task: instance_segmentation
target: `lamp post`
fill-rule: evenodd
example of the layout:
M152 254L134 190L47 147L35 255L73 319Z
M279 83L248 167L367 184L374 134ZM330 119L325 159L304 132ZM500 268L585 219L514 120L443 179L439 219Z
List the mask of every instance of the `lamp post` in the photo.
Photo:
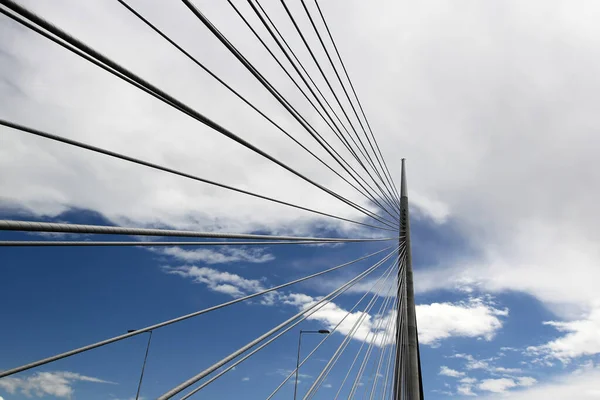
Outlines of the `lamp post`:
M330 334L329 330L320 329L322 330L310 331L306 331L300 330L299 335L298 349L297 356L297 361L295 375L294 397L294 400L296 400L297 393L298 375L300 360L301 339L303 333L324 334Z
M139 382L135 399L138 400L139 398L145 368L149 350L152 336L152 330L148 331L149 335L149 337L147 345L144 359L141 371L141 374ZM134 332L137 330L128 330L128 333Z

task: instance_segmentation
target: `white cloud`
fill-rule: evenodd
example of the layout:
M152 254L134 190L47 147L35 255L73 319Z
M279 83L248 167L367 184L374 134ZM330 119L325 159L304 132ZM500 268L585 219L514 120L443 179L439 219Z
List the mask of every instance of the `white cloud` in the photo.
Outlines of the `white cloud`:
M478 387L481 390L488 391L496 393L502 393L509 389L516 387L517 385L514 380L506 378L500 378L498 379L486 379L482 380Z
M508 309L501 310L494 307L492 301L479 298L471 298L467 301L454 303L435 303L427 305L416 305L420 344L437 346L441 340L453 337L481 337L487 340L491 340L496 332L503 326L500 318L508 315ZM375 315L366 315L356 332L355 339L364 340L371 334L377 335L375 340L378 344L383 338L386 328L376 328L380 326L393 328L395 324L393 320L388 326L390 319L395 319L395 315L391 312L383 316ZM334 303L329 303L309 317L309 319L318 320L331 329L349 312ZM285 296L280 296L280 300L285 304L293 305L302 309L314 304L316 299L304 294L292 293ZM337 331L343 334L350 332L355 323L364 313L360 311L355 311L344 320Z
M598 382L600 382L600 368L593 367L571 373L562 374L551 378L546 382L539 383L533 386L529 385L530 381L523 385L523 389L510 392L510 398L516 400L536 400L559 399L565 399L572 398L574 393L578 399L587 400L597 400L600 396L600 392L598 389ZM506 398L505 394L499 395L492 395L482 398L485 400L498 400Z
M74 59L70 53L5 21L0 46L9 62L3 63L0 99L9 100L4 117L23 122L33 106L41 118L30 123L58 134L82 140L214 180L341 216L362 219L361 213L271 162L86 62ZM96 210L113 222L140 225L170 225L224 231L310 232L323 226L353 232L348 224L255 198L78 150L59 144L33 138L2 128L7 134L0 137L0 171L11 165L14 173L1 175L3 191L11 195L2 199L4 205L44 215L55 215L72 207ZM248 107L118 5L96 4L84 6L64 0L54 8L31 3L33 9L128 67L244 138L327 187L372 210L371 204L351 187ZM224 57L222 44L208 39L200 59L286 129L301 143L331 164L326 152L311 138L232 57ZM175 35L198 27L184 8L171 7L168 14L151 5L139 5L140 12L163 20L157 24L171 24ZM247 44L236 44L263 72L273 66L268 58L251 56L263 53L259 43L248 41L245 27L228 19L214 22L235 28L228 33L234 42L241 39ZM287 78L276 75L269 78L284 94L310 120L311 112L295 90L285 90ZM113 42L103 37L101 27L107 20L115 21L114 30L129 40ZM322 128L323 122L310 121L327 140L339 148L333 132ZM209 14L228 14L228 4L207 5ZM29 182L36 182L25 189L17 185L16 174ZM37 164L31 168L22 163L24 156ZM30 82L37 79L48 83L43 88ZM22 45L34 49L36 55L22 51ZM39 68L39 62L51 60L47 68ZM83 24L73 21L86 19L91 23ZM209 32L197 32L207 40ZM348 151L339 149L346 158ZM54 85L62 90L49 90Z
M261 281L252 279L246 279L236 274L216 270L211 268L206 267L186 266L175 267L163 267L163 271L169 274L172 274L191 279L196 283L206 284L209 289L216 292L227 294L233 297L241 297L245 295L260 291L265 290ZM267 300L272 298L265 295Z
M438 345L439 341L451 337L465 337L482 338L486 340L492 340L496 333L503 325L503 318L508 317L508 309L497 308L491 297L490 295L478 297L470 297L465 301L424 304L417 304L416 309L420 343L434 346ZM356 285L347 292L362 293L370 290L374 283L366 281ZM319 283L318 288L332 290L340 285L341 280L332 279ZM394 285L394 282L388 282L387 285ZM337 310L342 314L342 310Z
M432 199L421 195L418 191L411 190L410 194L411 202L416 207L417 215L418 217L420 213L440 224L445 223L450 216L450 210L448 204L436 199Z
M385 329L388 325L390 315L381 316L366 314L361 311L355 311L346 317L335 332L345 335L352 331L354 325L362 318L362 322L358 327L353 337L358 340L371 340L372 334L376 335L375 342L378 346L382 341L385 333ZM329 329L333 329L349 312L331 301L320 308L307 318L310 320L315 320L319 321ZM306 309L315 303L319 299L302 294L296 293L292 293L282 298L283 302L297 307L301 310ZM384 328L377 328L380 326Z
M256 279L247 279L237 274L221 271L207 267L201 267L185 265L176 267L164 266L162 268L165 273L176 275L186 278L192 279L194 283L198 283L205 284L210 290L237 298L249 295L258 292L268 289L263 284L266 278ZM260 296L256 299L261 305L270 306L275 305L281 295L276 291L271 291Z
M388 0L373 5L333 2L325 8L338 39L393 175L399 177L398 148L411 160L410 184L416 206L440 221L452 215L454 225L480 257L460 261L457 267L440 269L434 282L446 281L455 273L475 278L491 291L519 290L532 294L556 310L564 307L585 308L598 298L595 282L600 280L596 205L600 203L599 172L595 169L599 122L594 104L598 104L600 83L598 75L596 1L585 0L581 7L570 7L559 1L511 1L504 5L502 17L490 22L488 16L497 10L488 2L471 2L452 9L436 0L436 7L415 3L407 10ZM177 113L31 33L23 33L11 23L3 23L0 45L8 61L3 63L1 93L6 118L24 122L36 114L35 126L279 197L348 216L357 216L354 211L188 118ZM1 175L3 202L39 214L55 215L70 207L93 209L114 221L145 225L164 224L232 230L310 230L324 222L295 211L82 152L7 131L0 138L0 171L11 171ZM331 188L351 197L356 193L260 119L190 63L116 5L34 2L33 9L153 81L228 127ZM214 40L207 40L201 57L235 87L239 88L319 155L323 154L267 94ZM247 40L247 31L217 2L210 2L206 10L262 72L273 68L256 42ZM140 9L181 35L196 26L188 14L175 7L167 13L149 4ZM338 147L297 93L278 74L268 74L279 89ZM114 21L115 36L129 39L118 41L101 33L106 20ZM562 280L564 265L569 265L571 280ZM559 185L561 201L554 200ZM354 26L364 27L358 35ZM397 58L408 53L411 59Z
M197 262L201 261L210 264L218 264L238 262L263 263L276 259L272 254L266 252L266 249L260 248L238 248L230 247L220 248L215 250L211 249L205 249L185 250L179 247L171 247L163 249L152 249L158 253L170 256L178 260L186 262Z
M439 375L442 375L456 378L461 377L462 377L466 374L463 372L461 372L450 368L446 366L441 366L440 370Z
M241 379L243 380L242 381L246 382L251 380L250 379L249 377L245 377Z
M482 370L493 375L503 375L511 377L513 375L523 374L523 370L519 368L512 368L495 365L495 361L499 358L495 357L484 359L477 359L470 354L458 353L451 357L467 360L465 366L468 370ZM465 378L460 382L469 383L475 383L475 379L471 382L471 378Z
M442 395L452 396L455 394L450 391L447 391L434 389L430 391L434 393L444 394Z
M209 287L213 290L213 291L223 293L223 294L227 294L233 297L243 297L244 293L239 289L237 287L230 284L216 284Z
M489 362L492 359L482 360L475 359L471 354L457 353L451 357L463 359L467 361L466 368L471 370L476 369L483 369L487 370L491 368Z
M600 263L595 260L597 250L586 245L582 247L581 243L563 243L559 257L555 254L546 254L543 249L538 247L548 246L551 241L559 240L558 235L548 237L533 231L514 239L529 249L520 248L514 251L520 255L527 254L527 261L493 253L492 257L477 263L457 264L448 270L432 270L420 273L415 278L416 286L425 291L443 287L464 287L465 283L480 290L494 292L513 290L529 293L544 303L559 319L544 323L556 328L562 335L544 344L531 343L530 351L566 362L573 358L600 353L600 342L597 333L600 328L600 299L597 292L595 272ZM566 281L558 278L565 265L569 265L569 275L574 278ZM536 237L536 245L526 244L526 237ZM541 239L546 245L538 244ZM588 279L578 280L586 275ZM571 235L564 240L571 240ZM564 248L573 249L568 251Z
M281 299L284 304L296 306L306 308L304 307L314 302L314 298L308 295L300 293L290 293Z
M510 374L516 374L521 373L524 371L522 369L518 368L512 368L500 367L496 367L492 370L497 373Z
M600 147L600 121L591 105L600 100L600 78L593 73L600 67L600 56L591 57L600 29L591 16L600 9L597 2L587 0L575 7L564 1L511 1L502 4L502 17L492 23L482 22L495 12L491 3L469 3L454 9L437 0L434 7L414 6L410 18L395 14L398 7L388 4L385 18L377 9L356 11L349 6L348 15L364 19L370 35L362 41L369 47L366 59L378 56L387 70L370 84L370 97L373 101L383 93L396 93L396 87L386 89L385 76L400 71L401 81L422 95L417 99L398 99L402 106L391 103L384 109L391 115L378 120L382 127L397 126L396 145L417 156L410 159L409 184L434 199L442 199L476 256L446 254L438 270L416 273L415 284L422 290L454 287L458 279L469 278L484 291L522 291L534 296L559 315L571 320L598 299L597 283L600 279L599 218L595 204L600 203L599 171L589 167L597 164L589 144L596 148ZM402 61L400 68L394 53L382 57L389 35L395 36L394 47L410 49L417 57ZM449 29L453 32L440 43L436 29ZM381 44L370 43L371 32L376 32ZM349 22L343 31L350 36L353 23ZM576 53L585 60L581 65L572 58ZM546 100L558 96L570 100L557 102ZM551 37L562 37L560 45ZM525 109L532 110L525 117L521 112ZM435 21L436 27L432 32L429 24ZM357 55L350 60L360 65ZM543 60L557 60L551 66ZM544 78L534 78L541 70ZM447 124L442 129L439 117ZM357 73L368 71L364 65ZM443 170L443 179L435 178ZM564 279L565 267L570 279ZM432 105L436 111L425 112ZM393 113L395 108L406 112Z
M54 372L39 372L25 378L6 377L0 380L0 386L10 394L15 394L19 392L28 397L35 396L42 397L50 395L61 398L71 398L74 392L74 384L78 382L106 383L111 384L110 382L97 378L66 371L56 371Z
M308 244L299 244L299 246L306 247L312 247L331 248L335 248L344 246L347 243L310 243Z
M470 298L468 302L448 303L434 303L417 306L417 319L420 343L436 345L440 340L453 336L470 337L481 337L490 341L502 326L502 320L499 318L508 316L508 309L501 310L496 308L490 303L480 298Z
M599 171L596 167L600 125L595 106L600 100L599 60L597 56L597 1L584 0L578 8L559 0L507 1L499 18L488 18L498 10L488 2L466 2L455 8L437 0L434 7L418 2L400 7L393 1L366 5L362 2L324 4L339 42L394 176L398 177L399 148L411 159L410 184L417 206L441 222L452 215L453 224L477 255L456 261L449 256L439 269L416 273L417 288L428 290L471 284L488 292L519 291L533 295L560 316L555 323L566 335L544 345L548 353L564 359L599 350L592 336L595 318L581 316L583 311L592 317L600 280L599 217L596 208L600 201ZM10 60L2 64L1 96L5 118L28 122L34 114L37 127L283 198L351 217L356 213L196 123L172 111L34 35L16 30L11 22L1 24L0 46ZM4 130L0 138L0 183L4 202L40 214L55 215L70 207L91 208L115 222L149 225L166 224L224 230L314 231L315 224L325 224L302 213L172 177ZM32 7L76 36L80 36L209 115L337 191L353 196L352 191L235 101L194 66L178 61L180 56L137 22L100 1L92 4L35 2ZM260 107L267 110L304 142L306 136L230 58L222 58L220 45L208 39L202 55L235 87L243 88ZM429 326L432 343L451 335L490 338L502 323L501 316L480 308L468 331L445 320L441 326L419 321L421 331ZM247 32L230 21L218 2L210 2L208 11L261 70L272 71L261 50L245 38ZM167 13L148 4L142 10L179 33L188 32L189 16L174 9ZM211 287L236 296L248 289L225 280ZM465 306L451 308L445 303L428 309L433 315L445 310L462 317ZM114 36L102 35L106 20L113 21ZM275 76L274 85L286 90L289 84ZM284 91L303 106L295 93ZM357 36L355 25L364 27Z
M558 359L564 362L569 362L572 358L600 353L600 307L597 307L584 319L566 322L554 321L545 322L545 324L555 327L558 331L566 333L565 335L540 346L532 346L527 349L528 353L534 355L544 355L544 356Z
M525 387L532 386L537 383L537 380L535 378L529 377L520 377L516 379L519 386L523 386Z
M472 297L466 302L423 305L417 306L417 313L420 343L435 346L442 340L451 337L483 337L490 340L502 324L498 317L507 315L508 311L494 308L490 301ZM206 267L188 266L164 267L165 272L192 279L196 283L206 284L210 290L235 297L239 297L265 289L262 280L246 279L239 275ZM366 340L374 335L376 344L381 346L387 331L388 341L392 341L395 313L389 312L385 315L366 315L361 311L355 311L346 317L336 331L342 334L347 335L359 319L364 319L353 336L358 340ZM294 306L300 310L308 308L320 299L301 293L289 293L273 292L262 296L260 300L262 305L272 305L279 303ZM333 329L345 316L349 311L332 302L324 305L307 319L321 321L326 328Z
M515 380L507 378L491 379L485 379L481 381L478 386L479 390L487 391L495 393L503 393L510 389L518 387L528 387L534 385L538 381L531 377L520 377Z
M465 384L458 385L457 388L457 393L466 396L477 396L477 394L473 392L472 387L473 389L473 385L469 383L463 383Z

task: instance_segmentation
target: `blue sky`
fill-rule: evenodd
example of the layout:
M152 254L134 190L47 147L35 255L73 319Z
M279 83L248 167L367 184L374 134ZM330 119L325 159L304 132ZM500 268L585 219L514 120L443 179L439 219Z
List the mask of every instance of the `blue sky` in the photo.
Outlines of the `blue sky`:
M600 328L598 204L600 200L600 172L597 167L600 89L598 46L600 8L595 0L475 1L354 1L320 2L395 181L400 182L400 158L407 157L418 318L426 398L538 399L566 398L577 392L581 399L596 399L600 392ZM329 247L284 246L258 249L0 248L0 370L232 299L238 295L286 282L382 249L380 242ZM346 218L361 220L365 216L275 165L11 21L0 16L0 118L36 128ZM0 127L0 218L216 231L314 236L377 237L379 233L51 142ZM369 202L145 26L117 3L62 0L50 3L27 0L21 3L307 176L369 209ZM206 367L345 282L370 265L366 262L287 288L261 302L239 304L154 332L143 392L148 400ZM130 399L134 394L146 343L145 334L0 381L1 400L28 398ZM180 3L131 0L133 6L334 168L345 174L313 139ZM351 165L360 167L225 2L197 1L197 5ZM297 328L207 388L198 398L262 398L294 367ZM358 285L301 326L305 329L331 328L370 287L371 281ZM326 86L279 3L264 3L267 9L320 87ZM336 332L302 370L301 390L306 390L344 336ZM348 363L368 332L385 320L372 315L339 363ZM316 397L327 399L344 377L338 365ZM48 239L54 236L2 233L0 239ZM304 15L299 2L289 2L294 15ZM320 338L306 336L304 352ZM245 15L253 15L246 2L237 2ZM310 32L308 20L298 17L303 31ZM280 395L289 398L292 388L287 384ZM309 44L318 49L316 37L308 36Z
M1 296L9 303L21 293L29 293L28 298L6 316L7 326L14 326L15 330L3 331L3 342L16 344L3 353L2 368L44 355L51 348L57 351L115 334L229 300L230 296L213 292L202 285L165 273L160 266L179 265L179 261L141 249L86 248L82 249L26 249L5 250L6 287ZM292 307L239 304L154 333L144 392L150 398L215 360L243 344L297 311ZM77 398L127 398L135 387L145 344L145 337L138 337L84 355L71 358L39 369L43 371L66 370L119 384L77 383L74 392ZM268 249L267 253L273 255L273 261L257 264L243 263L229 263L210 266L251 279L266 279L272 285L300 277L380 249L381 245L372 244L330 249L318 247L302 248L302 258L298 258L298 250L290 246ZM280 372L294 367L296 335L291 333L213 385L204 396L236 397L250 389L257 395L275 387L283 378ZM76 212L62 217L83 223L98 223L100 219ZM324 294L302 284L298 290L312 294ZM357 299L357 294L346 297L341 304L353 304ZM303 329L321 328L315 321L302 324ZM304 372L317 371L318 363L306 367ZM310 346L313 338L307 337L304 345ZM4 392L6 399L20 397ZM19 236L3 235L11 239Z
M165 273L164 266L193 265L230 273L271 287L381 249L385 245L372 243L334 247L278 246L264 248L257 259L269 261L254 263L245 261L218 263L198 261L185 263L179 258L140 248L3 248L3 303L11 304L3 315L5 322L0 341L12 344L3 348L1 368L9 368L81 345L227 301L231 296L185 278ZM536 299L517 293L507 293L496 296L462 290L435 290L417 295L418 305L445 304L453 309L473 307L473 299L479 299L485 310L499 310L498 317L489 311L484 315L499 321L499 326L489 326L489 320L459 333L461 320L452 326L426 321L419 326L422 331L434 330L421 346L424 383L428 398L442 399L460 394L476 393L482 395L503 389L503 380L511 380L507 389L527 387L573 369L581 368L580 364L567 366L554 362L552 366L533 364L534 357L523 354L528 346L549 341L557 336L556 330L541 323L553 317ZM262 305L257 301L252 304L238 304L154 332L142 395L151 399L204 368L298 311L296 307L283 304ZM63 397L52 395L53 386L35 386L35 376L47 372L57 375L66 371L104 382L68 379L65 384L72 392L72 398L101 399L127 399L134 395L147 337L142 335L16 375L24 381L12 390L9 384L0 385L0 394L6 399ZM294 367L298 328L294 330L205 389L198 398L261 398L270 393ZM442 236L431 234L426 220L413 218L414 243L434 242L440 246L414 246L415 270L427 268L426 260L464 250L460 245L447 246ZM343 337L335 333L326 345L302 368L301 391L308 388L309 378L318 374ZM326 382L333 387L320 389L319 398L330 398L332 390L336 391L351 361L361 342L354 340ZM95 224L108 222L91 212L74 211L59 216L56 220ZM316 296L328 293L323 285L308 281L293 288L293 292ZM348 310L361 297L356 293L342 296L335 304ZM345 280L368 265L363 261L358 267L334 273L336 278ZM321 321L304 321L302 329L331 328ZM308 335L304 338L304 349L307 353L321 338ZM494 380L490 390L482 390L467 380L475 378L480 386L487 379ZM3 233L2 239L32 239L34 235ZM291 395L292 386L286 384L279 397ZM24 216L6 213L1 218L16 219ZM586 357L579 362L597 361L597 357ZM28 379L34 382L28 392ZM226 253L219 247L215 252Z

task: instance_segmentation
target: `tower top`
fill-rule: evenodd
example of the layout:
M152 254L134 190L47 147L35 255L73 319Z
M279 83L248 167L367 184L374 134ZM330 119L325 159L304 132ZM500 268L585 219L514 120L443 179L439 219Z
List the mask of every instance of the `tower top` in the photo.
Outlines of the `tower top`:
M401 197L407 197L407 188L406 175L405 162L405 158L402 158L401 179Z

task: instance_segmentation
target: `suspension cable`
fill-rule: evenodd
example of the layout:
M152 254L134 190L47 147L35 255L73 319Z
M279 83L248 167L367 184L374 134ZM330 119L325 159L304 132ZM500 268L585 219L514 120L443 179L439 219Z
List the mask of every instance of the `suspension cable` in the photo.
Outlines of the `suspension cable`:
M286 109L292 116L308 130L311 130L305 121L293 107L291 107L287 101L241 53L205 15L193 4L188 0L181 0L188 8L204 25L244 66L248 71L252 73L255 77ZM339 199L377 220L383 223L379 217L369 211L346 199Z
M362 342L362 343L354 358L352 363L347 372L333 400L337 400L349 376L361 353L364 346L366 342L366 340Z
M363 124L350 97L334 63L326 47L319 31L306 4L305 0L301 0L301 3L315 33L322 47L333 70L342 89L361 128L364 133L368 143L386 179L388 187L381 176L377 171L374 165L373 166L378 176L386 186L387 189L394 186L393 182L389 180L388 176L386 175L385 170L379 158ZM397 193L392 190L388 193L399 203L399 197ZM361 140L361 143L368 154L368 152Z
M36 222L26 221L0 220L0 231L52 232L57 233L100 234L123 235L148 236L196 237L202 238L237 239L274 240L299 241L320 241L331 242L360 241L364 240L371 241L378 241L382 239L357 239L323 238L284 236L229 233L207 232L143 228L135 228L112 226L90 225L62 223Z
M295 138L243 96L224 81L211 70L179 45L173 40L138 12L124 0L116 0L124 7L183 54L212 77L260 115L276 128L288 137L322 164L360 193L362 195L371 201L378 203L368 192L366 193L357 187L313 152ZM378 205L383 208L379 203Z
M290 373L270 395L264 400L270 400L288 381L293 376L294 376L297 370L305 364L310 358L331 335L336 332L339 327L347 317L351 315L352 313L358 306L376 286L381 285L373 295L371 300L367 304L362 312L366 313L370 312L370 306L383 288L383 284L393 271L395 264L392 264L375 282L354 305L335 326L331 329L330 334L326 335L304 359L299 363L298 367L291 371Z
M284 0L280 0L281 3L310 55L335 99L342 112L349 124L351 129L354 133L362 146L366 152L366 147L365 147L349 117L341 103L326 75L302 32ZM364 153L353 138L351 134L346 130L349 136L359 151L363 156L367 162L373 169L382 182L384 186L391 193L387 187L385 182L381 177L367 151L366 154ZM375 179L371 176L376 185L383 191Z
M344 339L326 366L319 375L303 398L305 400L313 398L337 363L358 331L359 328L366 319L367 314L363 314L355 323L351 331ZM385 296L381 296L383 300L378 313L379 315L382 311L382 307L386 304L390 294L391 294L391 287Z
M356 160L360 164L360 160L349 145L341 135L341 131L312 88L298 69L262 16L255 7L253 3L250 3L255 13L259 18L274 40L323 110L332 122L328 120L291 75L248 21L231 0L227 0L236 13L275 61L296 87L316 112L323 120ZM295 119L302 118L298 122L302 124L310 135L323 147L346 172L350 174L360 186L368 192L368 191L358 179L359 177L371 191L375 192L375 190L322 136L300 115L294 115ZM280 102L285 100L269 82L262 76L258 78L263 84ZM241 61L251 72L260 75L248 60ZM323 98L322 94L308 73L304 70L307 75L319 93ZM287 45L287 43L278 31L276 26L272 26L282 38L283 42ZM293 109L292 105L286 105L282 103L286 109L289 107ZM389 214L386 208L381 205L380 206ZM290 48L291 54L296 56ZM269 15L265 15L268 20ZM329 104L324 97L325 102ZM302 64L299 65L303 68Z
M390 380L389 375L395 352L395 345L391 345L389 348L386 365L386 369L384 379L383 389L383 393L381 399L386 400L387 391L391 383ZM396 326L392 327L392 331L395 336L395 327ZM393 382L393 374L391 379ZM396 301L396 307L398 304Z
M204 314L269 293L292 285L348 266L365 259L381 253L391 248L391 246L379 251L323 271L280 285L258 292L223 303L198 311L169 320L165 321L143 328L75 349L33 362L25 365L0 372L0 378L8 376L62 359L119 341L147 332L151 331L189 319ZM381 260L385 261L391 256L394 250Z
M368 269L346 283L306 309L291 317L285 321L271 329L214 364L165 393L157 398L157 400L165 400L170 398L192 385L245 352L298 318L299 318L305 313L316 307L320 304L328 300L337 293L354 284L371 273L391 257L396 250L389 254L383 259Z
M373 346L376 340L376 334L372 332L369 332L370 336L371 336L368 347L352 387L350 394L348 398L353 399L359 384L362 378L364 371L372 353ZM383 308L383 311L380 311L379 315L383 315L388 306L392 304L391 298L388 297ZM379 331L382 324L383 319L380 320L376 329L375 327L375 332Z
M191 241L167 242L147 241L149 242L139 241L18 241L14 240L8 241L0 241L0 247L74 247L103 246L108 247L112 246L151 247L178 246L249 246L256 245L260 246L283 245L302 245L325 244L360 243L367 241L385 241L394 239L371 239L361 240L363 239L350 242L336 241L255 241L248 242L246 241L231 241L213 242Z
M318 3L318 0L315 0L315 4L325 27L329 37L332 43L345 75L349 83L362 115L365 120L366 124L375 144L384 166L388 176L392 183L391 187L393 188L398 199L401 195L397 192L397 188L394 182L393 178L390 173L382 153L375 136L372 130L363 108L353 84L338 49L323 13Z
M317 113L329 127L336 136L344 145L360 165L361 162L341 133L341 131L335 124L335 122L311 87L290 57L261 14L250 1L250 5L265 27L320 106L330 119L331 123L316 106L271 50L252 26L231 0L227 1L237 14L293 83ZM343 158L338 153L308 122L299 115L293 114L289 108L294 108L288 104L284 104L285 99L277 91L251 64L248 60L240 58L241 57L234 53L250 72L254 74L282 105L304 126L307 131L338 163L346 172L350 174L362 188L368 191L356 176L357 176L368 186L370 190L375 191L371 185ZM290 53L294 56L307 75L315 87L317 91L324 99L327 105L331 107L310 76L306 71L274 24L273 27L279 35L286 46L290 49ZM377 202L392 218L397 218L390 214L386 207ZM387 201L385 197L382 197L383 202ZM266 18L270 20L268 14L265 14ZM348 168L356 175L355 177L348 169ZM257 3L261 9L260 3ZM344 161L345 165L341 163Z
M373 375L374 364L371 372L373 383L369 397L369 400L372 400L376 390L384 357L388 350L388 343L390 336L390 332L393 327L392 323L395 319L393 316L395 296L392 296L392 303L390 306L388 317L389 320L386 327L380 343L379 356L379 360L377 364L377 368Z
M312 397L316 392L316 388L320 381L325 377L328 372L339 358L341 354L345 349L349 342L352 336L349 334L340 345L332 357L327 364L323 369L319 375L319 376L315 381L308 391L304 398L307 399L309 395ZM403 247L399 252L404 252L405 248L404 243L399 244ZM355 329L358 329L357 325Z
M31 21L72 46L64 46L60 40L55 42L70 50L75 48L99 61L98 65L104 65L108 67L103 69L121 78L126 77L130 83L135 82L137 87L149 94L227 137L232 140L278 165L284 169L350 206L377 220L378 217L349 200L328 189L252 144L195 110L123 67L47 21L24 7L17 4L12 0L4 0L3 5L15 13ZM28 27L33 26L15 15L0 9L1 12L20 23ZM52 35L43 35L48 38L52 38ZM35 31L39 33L43 31L39 30Z
M8 127L19 131L63 143L129 162L165 172L182 177L222 188L254 197L302 210L336 219L361 225L366 225L372 228L387 230L389 229L348 219L319 211L260 194L210 180L174 169L119 153L85 143L49 133L4 120L0 118L0 125ZM385 225L391 228L394 226ZM396 231L394 228L389 230Z
M350 288L349 286L332 297L327 301L303 315L300 319L290 325L285 329L246 355L230 365L226 368L184 396L179 400L186 400L196 393L239 365L240 364L282 336L320 310L325 306L332 303L332 301Z

